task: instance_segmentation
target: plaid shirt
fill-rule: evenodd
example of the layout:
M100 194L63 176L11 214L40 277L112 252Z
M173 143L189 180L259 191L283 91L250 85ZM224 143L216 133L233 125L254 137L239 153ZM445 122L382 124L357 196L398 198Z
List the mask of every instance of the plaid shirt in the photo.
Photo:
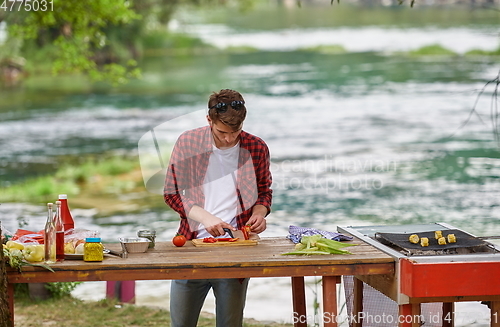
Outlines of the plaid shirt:
M210 125L185 132L179 138L174 147L167 170L164 191L164 200L172 209L179 213L181 220L178 232L188 239L196 238L200 224L186 217L194 205L204 208L205 198L203 191L203 186L213 145L213 139ZM271 187L272 180L270 169L270 156L268 147L263 140L251 134L241 131L240 136L240 149L236 185L239 208L236 216L237 228L242 228L251 217L253 206L260 204L268 208L268 214L271 210L272 192Z

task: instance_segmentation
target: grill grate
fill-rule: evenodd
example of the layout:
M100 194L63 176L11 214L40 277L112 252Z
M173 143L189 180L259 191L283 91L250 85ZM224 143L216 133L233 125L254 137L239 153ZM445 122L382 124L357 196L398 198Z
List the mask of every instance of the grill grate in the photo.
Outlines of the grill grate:
M469 250L469 252L495 252L494 246L487 242L477 238L460 230L454 229L446 229L441 231L445 238L448 234L454 234L457 240L456 243L448 243L444 245L439 245L434 235L434 231L429 232L411 233L375 233L375 238L382 243L399 249L405 252L409 255L430 255L433 251L435 255L444 254L454 254L463 249ZM411 234L416 234L420 237L427 237L429 240L429 246L423 247L419 244L410 243L408 239Z

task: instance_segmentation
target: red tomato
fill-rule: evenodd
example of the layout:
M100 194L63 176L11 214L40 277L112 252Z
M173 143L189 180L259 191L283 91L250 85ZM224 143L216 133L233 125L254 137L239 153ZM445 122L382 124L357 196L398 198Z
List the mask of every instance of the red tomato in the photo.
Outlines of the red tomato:
M178 247L182 247L186 242L187 241L185 237L186 236L181 235L177 235L172 239L172 243L176 246Z

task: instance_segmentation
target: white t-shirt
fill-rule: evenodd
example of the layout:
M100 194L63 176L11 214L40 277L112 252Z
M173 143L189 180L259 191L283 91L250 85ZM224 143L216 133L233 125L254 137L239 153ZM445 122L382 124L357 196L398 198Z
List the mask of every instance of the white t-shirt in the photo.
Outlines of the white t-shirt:
M204 182L203 189L205 197L204 209L237 228L235 218L237 213L238 203L236 188L237 175L240 146L239 142L234 146L227 149L219 149L214 144L212 153L210 156L207 171ZM202 224L198 232L197 238L211 237Z

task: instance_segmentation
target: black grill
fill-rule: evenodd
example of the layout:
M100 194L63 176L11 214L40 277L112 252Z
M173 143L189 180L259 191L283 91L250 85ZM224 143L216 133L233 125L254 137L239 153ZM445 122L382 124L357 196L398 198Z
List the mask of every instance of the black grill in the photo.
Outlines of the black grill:
M452 254L459 254L483 252L497 252L492 244L475 237L460 230L454 229L442 229L442 234L445 238L449 234L454 234L456 238L456 243L448 243L444 245L439 245L435 237L434 231L430 232L406 233L375 233L375 239L384 244L393 247L407 255L429 255ZM426 236L429 240L429 246L423 247L419 243L415 244L409 241L409 236L413 234L417 235L421 238Z

